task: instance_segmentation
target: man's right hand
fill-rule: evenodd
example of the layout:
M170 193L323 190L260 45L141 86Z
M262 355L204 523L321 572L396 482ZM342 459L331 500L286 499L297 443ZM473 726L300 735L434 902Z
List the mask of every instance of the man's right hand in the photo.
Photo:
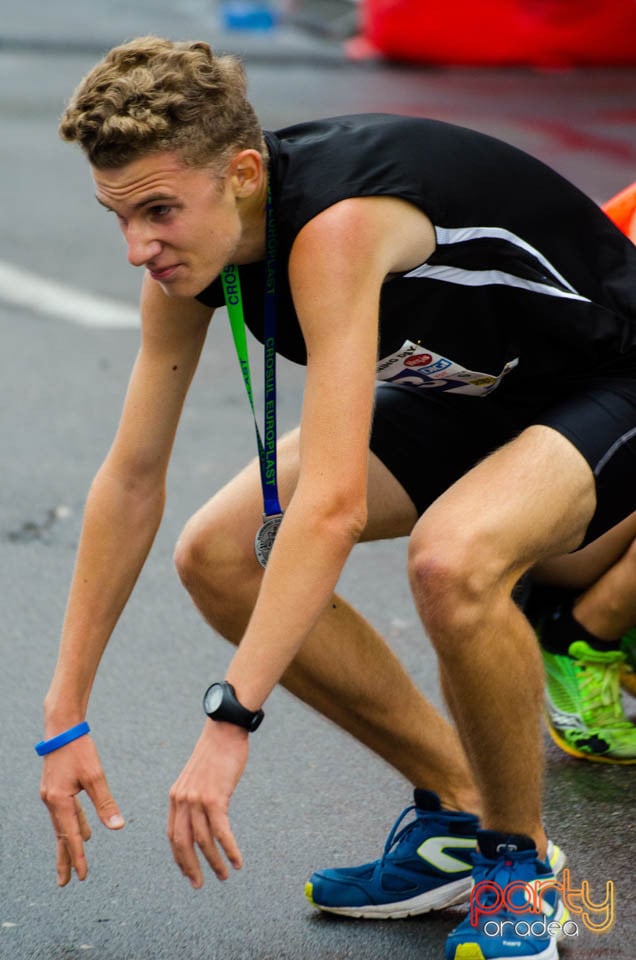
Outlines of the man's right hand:
M121 829L125 822L110 792L95 745L88 734L45 756L43 760L43 770L41 782L41 797L49 810L57 842L57 881L59 886L65 886L70 880L73 869L79 880L85 880L88 870L83 844L91 837L91 830L77 795L84 789L92 801L100 819L107 828L114 830Z

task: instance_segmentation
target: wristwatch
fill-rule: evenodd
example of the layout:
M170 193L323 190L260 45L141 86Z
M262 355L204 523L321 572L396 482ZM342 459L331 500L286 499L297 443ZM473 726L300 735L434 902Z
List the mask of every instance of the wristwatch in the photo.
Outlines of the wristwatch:
M262 722L264 715L264 710L251 711L244 707L237 698L234 687L227 681L213 683L206 691L203 698L203 710L211 720L228 722L244 728L251 732L255 731Z

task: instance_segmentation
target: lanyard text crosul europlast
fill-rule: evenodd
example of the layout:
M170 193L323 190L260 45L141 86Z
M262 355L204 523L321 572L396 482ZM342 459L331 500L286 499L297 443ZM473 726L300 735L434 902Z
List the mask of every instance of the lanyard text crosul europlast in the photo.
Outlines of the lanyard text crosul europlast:
M276 228L272 208L271 192L268 187L266 213L266 251L264 305L264 432L262 436L257 422L250 369L242 295L238 267L234 264L227 265L223 270L221 276L225 299L236 351L254 421L258 450L264 510L263 523L256 536L255 549L259 561L264 567L282 517L277 484L276 369Z

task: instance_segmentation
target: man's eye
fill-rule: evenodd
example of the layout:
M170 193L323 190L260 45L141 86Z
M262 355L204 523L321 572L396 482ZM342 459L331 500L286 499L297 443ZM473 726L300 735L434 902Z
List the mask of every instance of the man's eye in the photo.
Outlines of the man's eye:
M169 205L155 205L150 208L150 214L153 218L157 219L161 219L167 217L170 213L172 209Z

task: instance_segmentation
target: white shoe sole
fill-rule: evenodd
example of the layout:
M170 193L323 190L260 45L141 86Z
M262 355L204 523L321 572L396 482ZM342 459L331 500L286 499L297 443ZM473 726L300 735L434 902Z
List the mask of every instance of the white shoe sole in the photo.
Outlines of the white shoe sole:
M472 887L472 879L470 876L403 901L377 905L368 905L356 907L335 907L325 906L316 902L310 890L311 884L307 883L306 894L312 905L322 911L344 916L362 919L399 919L426 913L435 910L440 910L449 906L466 902L469 898Z

